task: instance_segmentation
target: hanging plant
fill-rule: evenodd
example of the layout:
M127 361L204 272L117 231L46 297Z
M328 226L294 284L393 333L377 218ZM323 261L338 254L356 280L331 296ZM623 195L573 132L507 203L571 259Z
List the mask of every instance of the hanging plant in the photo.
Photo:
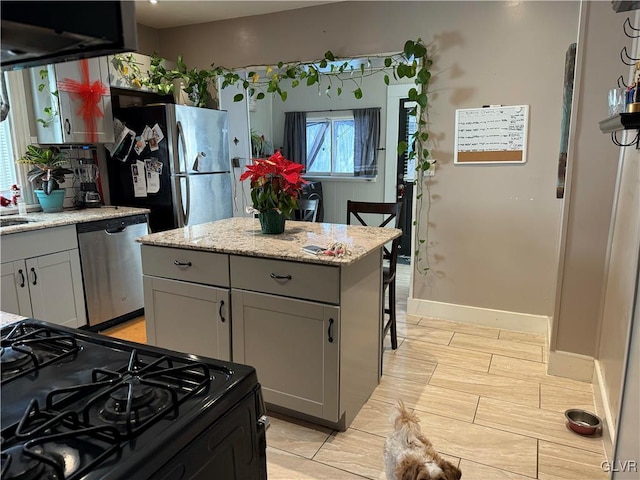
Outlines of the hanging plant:
M395 80L412 79L416 86L409 91L409 99L418 105L408 113L416 118L418 128L409 141L400 141L398 145L398 156L406 154L409 161L415 161L416 177L415 183L418 205L416 218L414 222L414 267L417 272L424 274L430 269L426 252L428 244L426 238L422 238L420 220L423 203L429 205L430 199L424 197L426 172L434 166L428 147L429 140L428 125L428 90L431 74L432 61L422 40L416 40L407 40L401 53L363 57L336 57L331 51L327 51L322 59L309 62L279 62L275 65L264 65L264 76L255 70L248 71L247 78L243 78L234 70L212 64L209 70L186 69L182 55L178 56L176 70L166 70L163 65L164 59L155 54L152 58L150 71L146 75L132 67L129 76L130 81L144 85L159 93L167 94L173 91L173 79L180 78L185 81L184 91L197 98L197 106L205 106L210 97L209 88L216 88L216 79L221 78L221 88L234 86L243 88L244 93L237 93L234 97L235 102L243 101L246 95L259 101L270 95L276 95L283 101L287 100L287 88L316 87L319 94L342 96L346 91L357 99L363 98L362 79L381 73L385 84L390 85L390 74ZM129 65L127 57L119 56L123 66Z

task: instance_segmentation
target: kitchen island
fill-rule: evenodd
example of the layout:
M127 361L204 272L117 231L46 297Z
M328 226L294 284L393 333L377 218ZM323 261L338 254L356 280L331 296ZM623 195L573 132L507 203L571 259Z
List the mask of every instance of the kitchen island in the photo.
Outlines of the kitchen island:
M342 430L346 429L379 382L382 350L382 246L402 234L398 229L287 221L285 233L278 235L263 235L257 218L232 218L215 222L147 235L137 239L142 243L143 278L148 342L153 345L255 366L265 399L270 409ZM342 257L304 253L302 247L309 245L328 246L337 242L344 245L348 252Z

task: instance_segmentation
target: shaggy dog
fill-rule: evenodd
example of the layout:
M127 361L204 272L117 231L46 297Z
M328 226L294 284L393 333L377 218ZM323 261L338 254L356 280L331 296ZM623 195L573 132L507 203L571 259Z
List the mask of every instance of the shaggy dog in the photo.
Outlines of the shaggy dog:
M445 460L436 452L431 443L421 432L419 424L419 418L414 414L406 410L402 401L399 401L393 420L394 430L392 434L386 438L384 449L384 459L387 480L459 480L462 475L460 470L449 462Z

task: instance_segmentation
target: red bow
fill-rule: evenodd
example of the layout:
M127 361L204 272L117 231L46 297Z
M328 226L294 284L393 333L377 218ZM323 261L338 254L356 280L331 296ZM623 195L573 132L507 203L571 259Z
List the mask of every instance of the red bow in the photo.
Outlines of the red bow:
M61 81L57 84L59 90L71 93L74 97L80 100L82 104L76 113L84 119L86 130L86 141L93 143L97 141L96 123L96 119L104 116L98 105L102 96L107 95L110 91L103 83L97 80L90 84L88 59L81 59L80 64L81 82L67 78Z

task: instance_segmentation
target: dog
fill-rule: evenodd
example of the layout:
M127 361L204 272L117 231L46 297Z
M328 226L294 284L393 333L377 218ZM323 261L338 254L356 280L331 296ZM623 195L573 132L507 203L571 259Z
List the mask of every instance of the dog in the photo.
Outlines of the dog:
M417 416L406 409L401 399L397 406L397 410L393 416L394 431L386 438L384 446L384 461L387 480L459 480L462 475L461 471L455 466L441 457L436 451L430 441L422 434Z

